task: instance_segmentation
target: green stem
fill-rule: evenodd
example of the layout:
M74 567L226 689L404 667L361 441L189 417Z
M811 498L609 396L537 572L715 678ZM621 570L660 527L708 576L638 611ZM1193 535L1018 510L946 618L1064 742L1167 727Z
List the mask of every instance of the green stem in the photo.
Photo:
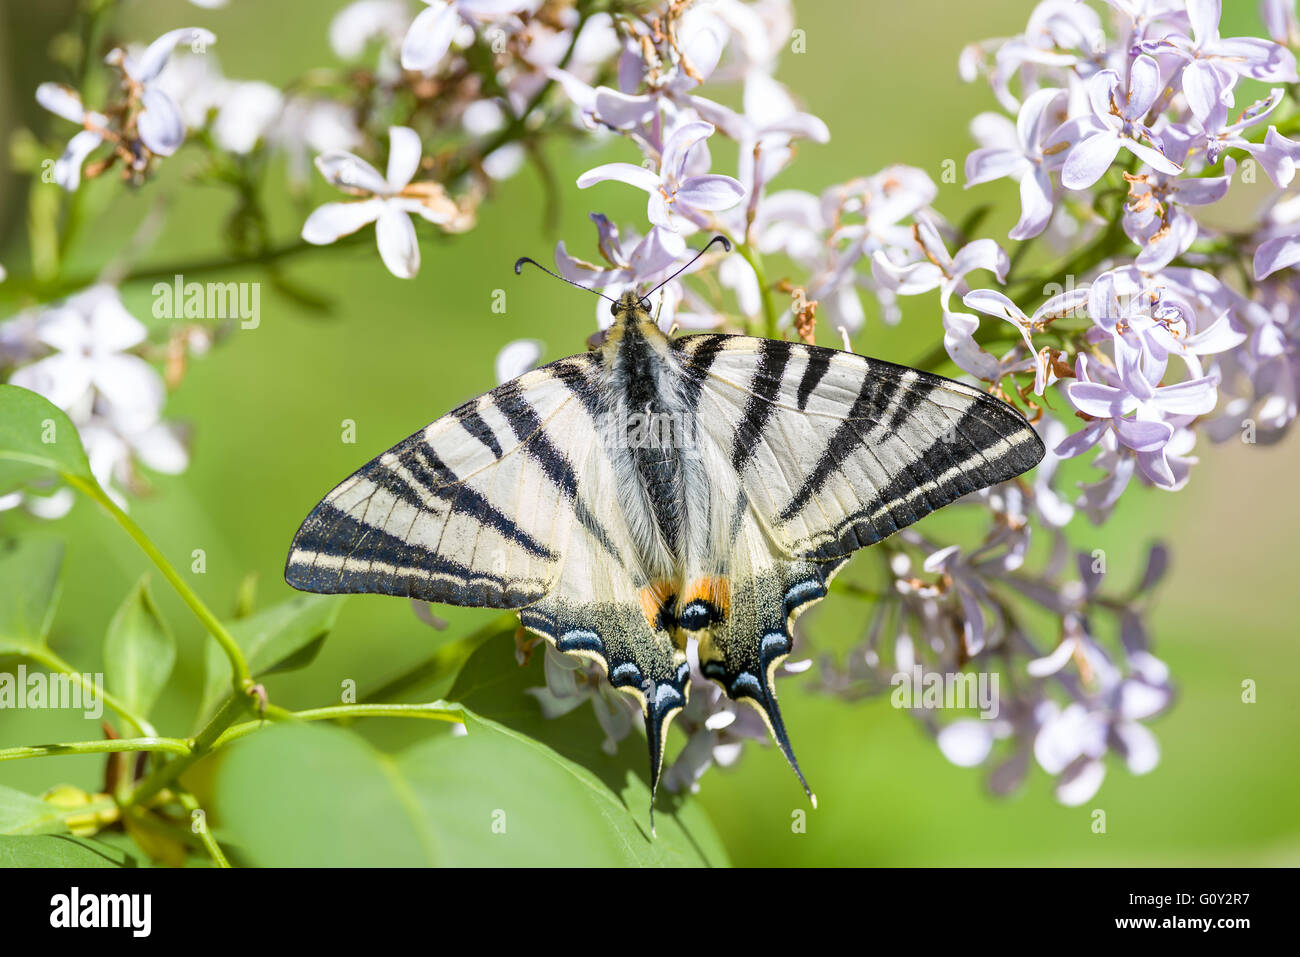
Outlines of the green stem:
M197 833L198 837L218 868L229 869L231 865L216 840L212 835L204 811L203 822ZM177 790L177 798L184 809L192 815L196 811L202 811L197 798L190 792L183 790Z
M160 767L141 782L124 802L125 808L141 806L161 790L176 781L182 773L210 751L220 736L249 708L250 700L244 693L238 692L230 696L209 722L191 742L189 752L179 756Z
M190 751L190 744L182 739L154 736L149 737L108 739L57 744L28 746L0 749L0 761L46 756L57 756L71 754L94 754L124 752L152 751L186 754Z
M218 643L230 661L235 692L242 695L252 683L251 674L243 653L229 632L184 580L139 526L94 482L73 474L64 474L64 478L68 483L98 504L109 513L155 564L190 609Z
M761 254L747 243L736 243L734 248L743 257L753 270L756 276L762 298L766 334L767 338L776 339L780 338L775 307L771 297L771 291L765 279L765 269Z
M439 701L422 704L359 704L331 706L294 712L283 712L275 717L288 720L315 721L357 717L403 717L445 721L452 723L464 723L463 713L459 707ZM266 722L258 720L246 722L229 728L212 744L214 750L241 738L260 729Z

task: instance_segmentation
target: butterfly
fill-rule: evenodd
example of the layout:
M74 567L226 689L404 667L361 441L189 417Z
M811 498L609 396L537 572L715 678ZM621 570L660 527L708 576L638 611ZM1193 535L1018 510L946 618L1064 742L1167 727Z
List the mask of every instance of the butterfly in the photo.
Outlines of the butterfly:
M1014 407L977 389L929 373L831 348L741 335L665 335L650 314L648 300L631 289L611 302L612 324L595 350L554 361L472 399L372 460L326 495L301 524L288 555L285 578L293 588L320 593L378 593L460 605L517 610L523 626L565 652L598 662L612 686L636 698L644 718L650 759L651 814L670 721L686 704L692 678L687 646L694 640L700 670L732 699L755 707L815 806L816 801L796 760L777 702L774 671L792 653L794 618L827 595L829 583L851 555L969 493L1012 479L1039 463L1045 448L1033 428Z

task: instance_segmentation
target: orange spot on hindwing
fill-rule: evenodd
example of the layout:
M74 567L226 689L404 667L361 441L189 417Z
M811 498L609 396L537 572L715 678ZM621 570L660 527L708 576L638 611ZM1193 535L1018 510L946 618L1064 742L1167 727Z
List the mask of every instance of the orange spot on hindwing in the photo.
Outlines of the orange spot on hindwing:
M729 612L730 596L730 581L723 577L700 578L689 584L684 593L677 622L684 631L699 631L725 620Z
M652 630L671 630L673 623L673 610L671 606L673 595L672 584L661 580L641 589L639 595L641 607L646 621Z

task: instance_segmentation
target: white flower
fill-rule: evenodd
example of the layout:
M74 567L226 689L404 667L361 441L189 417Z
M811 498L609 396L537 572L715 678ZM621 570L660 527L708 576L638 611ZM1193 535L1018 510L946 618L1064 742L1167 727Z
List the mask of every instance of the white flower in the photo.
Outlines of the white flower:
M148 330L125 309L114 288L98 285L43 313L36 327L36 339L55 350L52 355L15 371L10 383L39 393L70 414L89 407L97 395L107 401L116 422L136 426L154 421L163 402L164 388L161 377L146 361L126 351L145 342Z
M186 126L180 109L162 84L156 83L175 47L186 42L196 51L215 43L216 35L203 28L182 28L167 32L154 41L138 56L119 48L110 52L105 61L120 67L127 78L140 87L139 98L143 108L135 121L141 141L153 154L170 156L184 141Z
M521 339L510 342L500 350L495 361L495 372L498 383L504 383L514 379L535 368L542 354L544 344L539 341L531 339Z
M280 117L284 104L284 96L277 88L265 82L250 81L229 84L212 129L213 137L221 148L242 155L250 153L259 140L273 129Z
M108 119L102 114L85 109L78 93L67 86L46 82L37 87L36 98L41 106L61 117L86 127L72 137L53 167L54 181L66 190L75 191L79 186L81 169L86 159L104 140L104 133L108 125Z
M709 223L706 213L728 209L740 202L746 194L745 186L730 176L706 173L710 160L705 140L715 131L712 124L696 121L679 124L666 138L660 158L658 173L630 163L610 163L593 168L578 178L577 186L584 189L605 180L617 180L639 188L648 193L647 216L652 224L677 232L693 231L688 225L705 227Z
M403 42L401 52L401 64L404 69L425 73L433 70L449 50L454 36L463 23L473 26L480 22L535 10L541 4L538 0L425 0L429 7L419 13L411 24Z
M330 22L329 39L331 47L339 57L350 60L359 57L372 39L381 39L388 46L395 50L400 43L407 27L409 15L407 5L403 0L358 0L339 11Z
M407 127L390 127L390 148L386 179L364 160L347 151L335 150L317 156L316 165L325 178L339 188L364 198L355 201L328 203L314 210L302 227L302 238L311 244L328 244L371 223L375 222L378 248L385 266L398 278L412 278L418 273L420 258L417 237L409 215L414 213L433 223L446 224L455 216L456 209L437 184L410 184L421 159L421 143L415 131Z
M91 288L38 315L33 338L54 350L53 354L16 370L9 383L37 392L65 411L76 425L96 479L120 505L125 503L111 481L130 481L133 456L158 472L179 473L188 466L188 454L173 428L159 419L166 392L161 376L145 360L127 351L145 342L148 330L125 309L115 289L102 285ZM52 496L23 496L22 505L40 517L57 518L71 506L71 497L57 493ZM0 508L19 504L8 495Z

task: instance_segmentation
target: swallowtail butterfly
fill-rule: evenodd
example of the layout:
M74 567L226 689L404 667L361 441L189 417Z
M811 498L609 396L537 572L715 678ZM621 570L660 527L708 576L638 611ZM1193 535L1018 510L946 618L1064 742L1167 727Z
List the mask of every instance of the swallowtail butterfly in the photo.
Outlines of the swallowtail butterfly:
M285 578L294 588L319 593L378 593L460 605L518 610L522 625L566 652L599 662L613 686L637 698L649 741L652 808L669 724L689 694L688 640L696 641L700 669L732 698L755 707L816 806L790 745L773 686L774 669L792 652L792 619L827 594L828 583L853 554L966 494L1011 479L1038 464L1045 451L1039 436L1013 407L976 389L926 372L824 347L738 335L695 334L671 338L658 329L645 298L629 290L611 305L614 321L597 349L550 363L468 401L368 463L329 493L307 516L290 547Z

